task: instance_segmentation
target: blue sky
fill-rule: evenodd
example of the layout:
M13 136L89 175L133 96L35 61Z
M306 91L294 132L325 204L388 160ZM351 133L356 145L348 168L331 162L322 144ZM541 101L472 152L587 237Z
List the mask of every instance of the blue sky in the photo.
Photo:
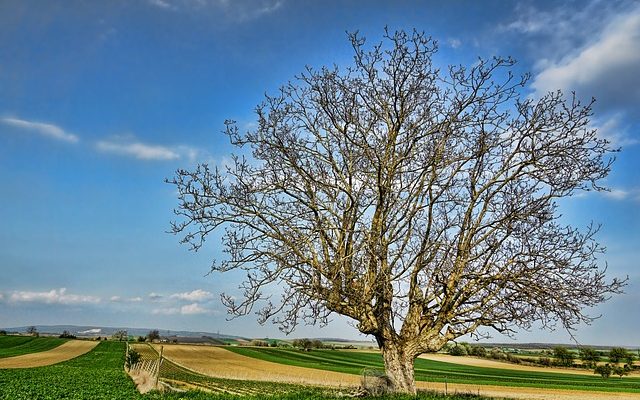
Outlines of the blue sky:
M177 201L173 187L162 182L178 168L190 168L200 161L222 166L233 150L222 132L224 119L236 119L242 127L250 128L255 118L252 111L266 93L272 93L306 67L350 63L351 53L345 32L358 30L372 42L380 40L384 28L424 30L440 42L436 62L441 66L473 63L479 56L510 55L518 60L517 72L531 72L530 96L557 89L574 90L583 98L597 97L593 126L622 149L606 183L612 190L607 193L582 195L561 202L564 221L582 227L592 221L603 224L598 239L609 248L601 263L607 263L609 276L630 277L626 293L591 311L604 316L590 326L578 328L577 337L582 343L640 345L640 274L636 266L640 251L640 5L633 1L515 2L494 1L400 2L257 0L140 0L101 2L46 2L25 0L0 2L0 327L36 324L82 324L215 331L251 336L282 336L273 325L259 326L251 316L228 322L218 296L221 291L233 292L241 277L236 275L206 275L212 258L221 251L214 239L199 253L191 253L167 232ZM364 338L342 318L336 318L327 328L301 327L293 336ZM517 334L518 341L568 342L567 333L534 330ZM493 340L510 340L498 335Z

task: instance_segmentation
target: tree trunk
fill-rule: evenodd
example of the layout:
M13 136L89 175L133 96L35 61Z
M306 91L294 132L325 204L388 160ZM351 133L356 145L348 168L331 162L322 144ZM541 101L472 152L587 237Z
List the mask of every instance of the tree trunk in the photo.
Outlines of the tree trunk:
M380 346L383 356L385 367L385 372L389 380L392 392L399 393L416 394L416 390L414 372L414 357L406 355L401 344L394 343L387 341Z

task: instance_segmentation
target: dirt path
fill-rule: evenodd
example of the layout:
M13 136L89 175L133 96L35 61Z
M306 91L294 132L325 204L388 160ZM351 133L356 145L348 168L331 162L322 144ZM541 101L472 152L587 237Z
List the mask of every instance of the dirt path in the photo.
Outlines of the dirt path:
M197 372L214 377L244 380L253 380L317 385L339 387L357 387L360 383L360 377L355 375L279 364L240 355L219 347L184 345L164 345L164 355L170 360L182 366ZM549 389L459 384L447 384L448 393L470 393L499 398L510 398L544 400L610 400L635 399L640 400L640 394L595 392L589 391ZM418 388L445 392L445 383L417 382Z
M592 376L594 375L593 371L575 368L571 369L567 368L541 367L508 363L485 359L470 357L458 356L454 356L443 354L424 354L418 357L420 358L470 366L484 367L515 370L537 372L548 372L568 374L587 375Z
M0 359L0 369L11 368L27 368L51 365L71 359L86 353L94 348L100 342L94 341L71 340L51 350L28 354Z

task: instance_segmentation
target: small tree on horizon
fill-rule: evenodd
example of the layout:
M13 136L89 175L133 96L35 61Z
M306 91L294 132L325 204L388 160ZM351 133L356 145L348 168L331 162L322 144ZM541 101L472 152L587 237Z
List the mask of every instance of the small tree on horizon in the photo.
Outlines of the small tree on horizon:
M26 333L29 335L34 336L39 336L39 333L36 327L34 326L30 326L26 329Z
M594 349L589 347L579 347L579 356L586 368L594 368L600 360L600 356L598 352Z
M222 300L234 317L257 311L261 324L271 319L288 334L302 321L325 325L333 312L352 319L361 333L374 336L382 353L386 372L394 392L415 393L414 360L422 353L439 351L447 342L468 334L483 336L488 328L507 334L541 320L543 327L561 326L569 330L592 319L583 308L597 305L623 289L624 280L608 280L598 258L605 250L595 241L596 225L580 229L562 223L557 201L588 190L602 190L601 182L609 173L615 150L589 126L593 107L557 91L533 99L526 90L528 76L514 79L512 58L480 59L470 67L456 66L440 69L431 64L438 45L421 32L407 32L385 33L383 42L366 49L365 40L356 34L349 35L355 55L351 67L309 68L257 107L257 126L244 133L232 120L226 122L226 135L247 156L234 156L224 169L202 164L190 171L180 169L170 182L176 186L179 203L171 230L197 251L212 232L220 232L226 256L212 266L212 271L244 270L247 274L239 296L223 294Z
M153 340L158 340L160 339L160 335L159 330L155 329L156 330L151 330L147 335L147 340L151 342L155 341Z

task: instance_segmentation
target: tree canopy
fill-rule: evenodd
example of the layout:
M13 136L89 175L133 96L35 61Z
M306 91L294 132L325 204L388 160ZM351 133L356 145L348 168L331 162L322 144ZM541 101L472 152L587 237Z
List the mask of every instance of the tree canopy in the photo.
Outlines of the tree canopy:
M505 334L538 321L545 327L561 326L568 329L593 319L583 311L620 292L625 281L607 279L598 257L604 250L595 240L597 225L577 228L560 222L557 200L587 190L602 190L600 182L609 173L615 150L589 126L593 103L582 104L575 95L565 96L558 91L536 98L527 95L528 76L517 78L511 73L515 62L509 58L479 59L474 65L438 69L432 62L438 44L421 32L386 32L383 42L369 47L357 33L349 36L354 52L353 64L345 69L337 67L314 69L310 67L257 107L257 128L242 133L234 121L226 121L226 132L232 143L252 155L234 155L232 164L222 168L202 164L191 170L178 170L173 180L179 199L173 231L197 251L212 232L221 231L226 257L213 263L212 271L246 270L241 297L223 293L223 302L235 316L257 311L260 323L271 320L290 333L300 321L325 324L332 312L354 319L358 331L375 336L384 356L386 369L395 390L414 392L413 361L420 353L436 351L452 339L490 327Z

